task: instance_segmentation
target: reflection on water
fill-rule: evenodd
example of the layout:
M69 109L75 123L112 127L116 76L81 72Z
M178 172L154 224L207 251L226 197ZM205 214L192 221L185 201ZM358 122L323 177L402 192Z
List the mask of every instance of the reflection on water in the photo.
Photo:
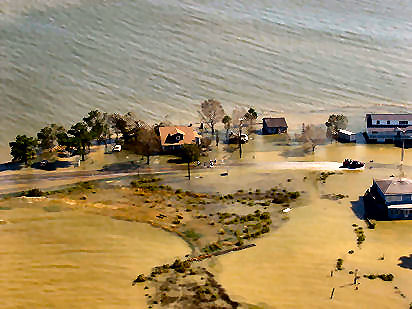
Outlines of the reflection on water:
M119 307L145 308L144 289L130 286L136 274L148 272L155 265L169 262L173 257L183 255L189 252L187 245L180 239L170 234L145 224L118 221L105 217L87 215L74 211L60 211L57 206L54 213L49 209L37 209L17 208L10 210L0 210L0 218L9 223L0 225L1 240L0 289L2 308L31 307L76 308Z

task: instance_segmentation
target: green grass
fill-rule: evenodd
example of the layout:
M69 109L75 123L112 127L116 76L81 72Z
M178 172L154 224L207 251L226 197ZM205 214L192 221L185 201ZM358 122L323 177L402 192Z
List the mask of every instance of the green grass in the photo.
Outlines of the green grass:
M47 212L58 212L62 211L62 208L60 206L56 205L50 205L52 206L47 206L43 207L43 211L44 210Z
M195 241L202 237L202 235L198 233L193 230L187 230L184 232L183 233L186 237L191 239Z

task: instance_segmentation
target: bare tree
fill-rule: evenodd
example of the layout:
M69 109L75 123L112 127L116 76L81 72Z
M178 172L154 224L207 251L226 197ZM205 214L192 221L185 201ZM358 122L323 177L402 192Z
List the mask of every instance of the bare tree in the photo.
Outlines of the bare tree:
M311 147L312 151L313 152L314 152L317 145L323 144L326 140L325 130L323 128L313 125L309 125L305 126L303 131L302 134L297 136L297 140L303 142L307 144Z
M214 129L216 124L222 120L225 114L224 110L221 103L218 101L214 99L208 99L201 103L201 109L199 112L201 120L208 125L211 129L213 136L214 134Z

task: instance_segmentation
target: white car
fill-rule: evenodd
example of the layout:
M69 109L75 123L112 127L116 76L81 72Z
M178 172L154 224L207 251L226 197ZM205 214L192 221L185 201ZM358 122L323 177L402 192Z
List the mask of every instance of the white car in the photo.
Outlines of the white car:
M112 152L120 152L122 148L121 145L116 145L112 148Z

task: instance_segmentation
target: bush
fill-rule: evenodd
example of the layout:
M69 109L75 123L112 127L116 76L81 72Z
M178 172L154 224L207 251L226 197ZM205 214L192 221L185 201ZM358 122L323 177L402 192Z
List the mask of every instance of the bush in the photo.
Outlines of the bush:
M176 259L172 265L171 264L170 268L175 270L176 272L183 273L187 270L186 269L190 268L191 265L190 262L186 261L181 261L178 259Z
M390 273L388 274L377 274L379 275L372 274L364 275L364 277L369 279L372 280L378 278L379 278L384 281L393 281L394 277L394 275Z
M44 194L41 190L37 188L32 188L34 189L31 189L24 194L27 197L40 197L44 195Z
M145 282L146 280L145 276L142 274L140 274L134 281L134 283L138 283Z
M337 260L336 266L336 270L341 270L343 269L342 264L343 266L343 259L339 258Z

